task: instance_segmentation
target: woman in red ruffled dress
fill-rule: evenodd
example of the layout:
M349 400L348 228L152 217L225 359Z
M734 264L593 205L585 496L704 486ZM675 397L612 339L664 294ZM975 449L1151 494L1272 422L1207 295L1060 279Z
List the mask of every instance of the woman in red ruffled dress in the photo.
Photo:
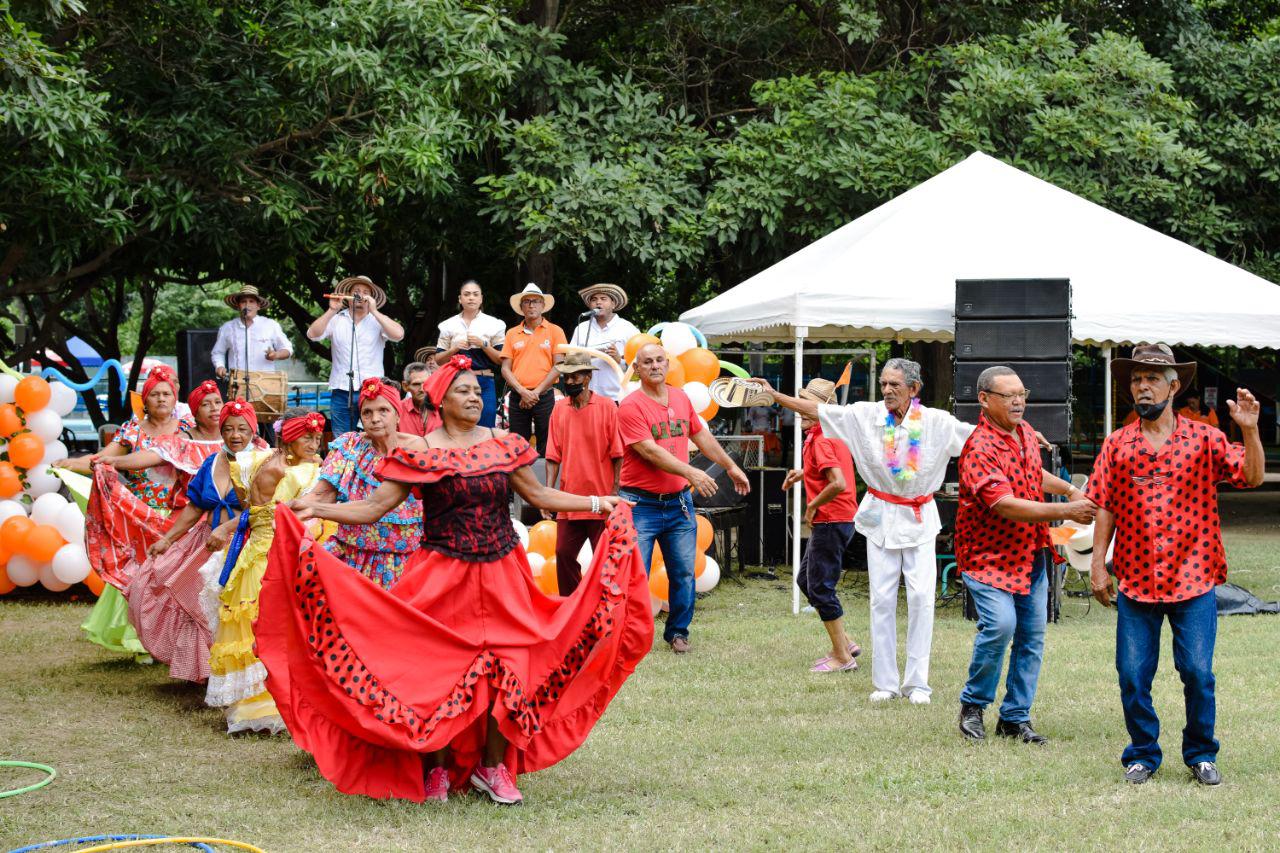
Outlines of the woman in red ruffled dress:
M325 506L300 501L277 509L277 532L261 594L257 652L268 668L268 686L295 742L313 755L322 774L344 793L444 802L449 791L475 787L500 804L521 802L514 775L548 767L576 750L652 643L653 625L646 576L639 559L629 506L613 497L575 496L542 486L527 467L538 457L523 438L477 425L484 406L480 386L465 356L456 356L430 380L427 395L444 424L425 438L426 450L394 449L377 469L383 484L366 500ZM549 597L539 592L509 516L508 501L512 487L532 505L550 510L609 513L609 524L580 587L569 597ZM372 523L413 492L420 494L425 512L421 549L409 560L399 581L387 591L351 570L308 538L300 521L315 517L351 524Z

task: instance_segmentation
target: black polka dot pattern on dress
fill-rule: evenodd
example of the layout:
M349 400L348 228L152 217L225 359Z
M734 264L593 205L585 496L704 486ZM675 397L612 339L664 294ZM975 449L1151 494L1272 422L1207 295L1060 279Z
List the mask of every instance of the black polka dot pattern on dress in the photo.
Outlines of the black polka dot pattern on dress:
M1175 428L1158 452L1142 434L1140 421L1113 432L1103 443L1087 487L1088 497L1113 514L1115 521L1113 564L1122 591L1127 598L1146 603L1175 602L1197 597L1225 581L1227 572L1217 499L1217 484L1223 482L1238 487L1248 486L1244 473L1244 447L1229 442L1224 433L1215 427L1177 416Z

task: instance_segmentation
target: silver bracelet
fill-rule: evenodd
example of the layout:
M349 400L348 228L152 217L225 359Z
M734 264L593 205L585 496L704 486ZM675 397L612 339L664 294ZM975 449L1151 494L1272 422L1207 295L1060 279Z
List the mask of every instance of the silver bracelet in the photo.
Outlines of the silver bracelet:
M601 504L599 496L594 495L590 496L591 504L591 512L594 514L599 514L601 510Z

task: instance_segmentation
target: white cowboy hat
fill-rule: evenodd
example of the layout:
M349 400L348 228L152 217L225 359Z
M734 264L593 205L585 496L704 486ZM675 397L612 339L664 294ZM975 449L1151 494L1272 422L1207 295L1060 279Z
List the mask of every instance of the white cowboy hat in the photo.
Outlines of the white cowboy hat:
M544 293L535 283L528 283L521 292L510 297L509 303L516 314L523 315L521 308L521 303L524 298L531 296L536 296L544 299L544 313L550 312L553 308L555 303L555 298L550 294Z

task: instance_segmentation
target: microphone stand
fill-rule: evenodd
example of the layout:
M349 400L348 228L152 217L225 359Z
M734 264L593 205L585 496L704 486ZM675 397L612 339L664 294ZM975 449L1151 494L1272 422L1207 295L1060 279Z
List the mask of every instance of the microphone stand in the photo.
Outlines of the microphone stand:
M355 314L355 309L362 297L357 293L352 295L352 301L348 309L351 322L351 337L349 359L349 368L347 373L348 381L348 397L347 401L348 415L348 422L353 430L356 426L353 402L354 396L354 383L355 369L357 324Z
M244 397L247 402L251 402L251 385L249 381L249 327L247 323L248 315L248 309L242 307L240 312L244 337L243 385Z

